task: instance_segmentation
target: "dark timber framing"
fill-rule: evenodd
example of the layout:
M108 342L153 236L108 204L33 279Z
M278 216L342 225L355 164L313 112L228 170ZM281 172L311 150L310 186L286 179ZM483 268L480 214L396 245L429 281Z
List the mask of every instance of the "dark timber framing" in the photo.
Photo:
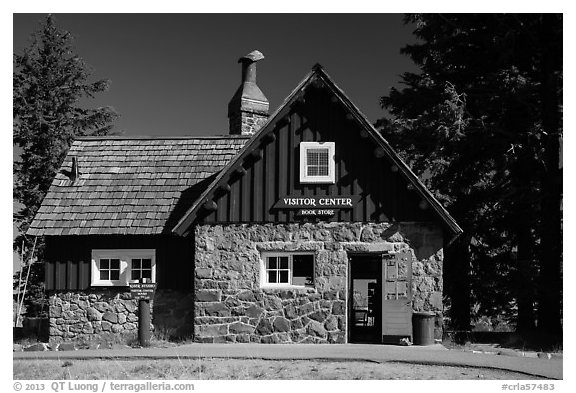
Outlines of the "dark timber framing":
M454 238L463 231L446 210L434 197L374 127L325 72L318 63L262 127L220 172L174 227L173 232L180 235L187 235L204 208L203 218L208 214L213 214L218 222L290 222L294 220L294 211L283 211L271 212L258 210L258 204L261 199L265 207L273 202L272 198L290 193L308 195L328 195L335 192L358 193L358 179L354 179L347 190L328 185L318 186L312 190L305 186L300 189L289 189L294 182L297 162L289 160L296 155L280 147L287 146L294 148L303 140L318 140L318 130L333 126L337 121L331 116L322 124L315 124L311 127L303 127L301 117L292 107L306 100L305 92L310 86L314 89L325 88L330 92L332 105L342 105L346 113L346 120L355 123L360 129L361 137L371 139L374 143L374 157L379 158L388 157L388 167L392 172L397 171L408 181L408 189L416 192L441 219ZM371 198L366 198L362 206L363 210L339 211L333 220L374 221L367 218L375 208ZM274 193L270 186L260 194L256 193L250 198L249 187L255 188L254 174L266 173L268 178L274 178L277 188ZM380 183L373 192L381 197L385 197L384 184ZM277 155L278 163L274 177L268 172L275 167L269 158ZM341 177L346 174L346 167L337 159ZM300 126L302 133L299 140L293 137L295 128ZM221 206L228 204L227 213L221 211L215 202L218 198ZM229 196L223 195L228 188L231 188ZM234 181L240 176L245 176L241 181ZM389 202L396 205L398 201L394 200ZM250 166L254 166L253 170L247 171ZM315 105L322 105L316 101Z

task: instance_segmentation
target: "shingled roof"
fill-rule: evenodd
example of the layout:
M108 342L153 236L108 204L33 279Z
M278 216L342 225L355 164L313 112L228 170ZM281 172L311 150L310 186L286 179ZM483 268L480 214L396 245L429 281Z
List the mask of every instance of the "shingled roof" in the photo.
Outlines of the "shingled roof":
M61 169L56 175L48 192L27 233L29 235L155 234L168 233L198 196L210 182L212 176L223 168L247 141L249 137L228 135L221 137L140 138L115 137L78 139L72 145ZM80 175L75 181L70 180L72 157L77 157Z

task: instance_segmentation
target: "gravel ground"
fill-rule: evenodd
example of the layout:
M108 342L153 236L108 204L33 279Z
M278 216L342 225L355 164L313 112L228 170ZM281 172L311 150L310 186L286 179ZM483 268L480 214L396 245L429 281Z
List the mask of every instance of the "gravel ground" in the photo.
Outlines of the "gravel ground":
M289 380L311 379L378 380L458 380L491 380L502 379L513 380L540 379L524 374L492 369L412 364L391 362L381 363L361 361L348 361L278 360L198 358L200 359L130 360L68 360L64 361L31 359L21 360L15 359L13 363L13 376L15 380L53 379L108 379L112 380L145 379L162 380L166 379L203 380L209 379L226 380L234 379L251 380L270 380L274 379Z

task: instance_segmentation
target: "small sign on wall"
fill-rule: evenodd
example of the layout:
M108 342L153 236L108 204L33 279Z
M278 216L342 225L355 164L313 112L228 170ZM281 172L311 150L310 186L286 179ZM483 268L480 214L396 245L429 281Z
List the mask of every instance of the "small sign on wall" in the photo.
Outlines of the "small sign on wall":
M156 283L129 283L130 291L132 299L139 300L150 300L154 297L154 293L156 288Z

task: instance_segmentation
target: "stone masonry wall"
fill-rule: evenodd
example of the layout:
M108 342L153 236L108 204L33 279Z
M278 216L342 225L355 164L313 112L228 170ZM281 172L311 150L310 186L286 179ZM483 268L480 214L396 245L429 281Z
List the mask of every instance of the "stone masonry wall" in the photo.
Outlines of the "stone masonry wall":
M98 340L118 341L118 336L124 336L137 333L138 310L136 302L131 299L129 293L103 289L92 292L58 292L51 295L49 299L50 335L50 342L76 341L81 340L89 341Z
M195 228L195 340L202 342L314 343L346 343L346 314L348 252L381 252L411 249L415 257L413 261L413 310L418 311L434 311L437 315L436 335L441 336L442 298L442 231L435 226L422 224L310 223L298 224L283 224L200 225ZM311 252L315 254L315 288L281 289L260 289L260 256L262 251L288 251Z
M138 330L138 306L137 301L131 299L130 292L125 288L100 288L90 291L66 292L57 292L50 295L49 302L49 316L50 320L49 341L55 343L71 341L126 342L136 338ZM168 290L157 290L151 303L152 327L156 336L163 339L186 338L193 336L194 300L193 293L186 293Z

